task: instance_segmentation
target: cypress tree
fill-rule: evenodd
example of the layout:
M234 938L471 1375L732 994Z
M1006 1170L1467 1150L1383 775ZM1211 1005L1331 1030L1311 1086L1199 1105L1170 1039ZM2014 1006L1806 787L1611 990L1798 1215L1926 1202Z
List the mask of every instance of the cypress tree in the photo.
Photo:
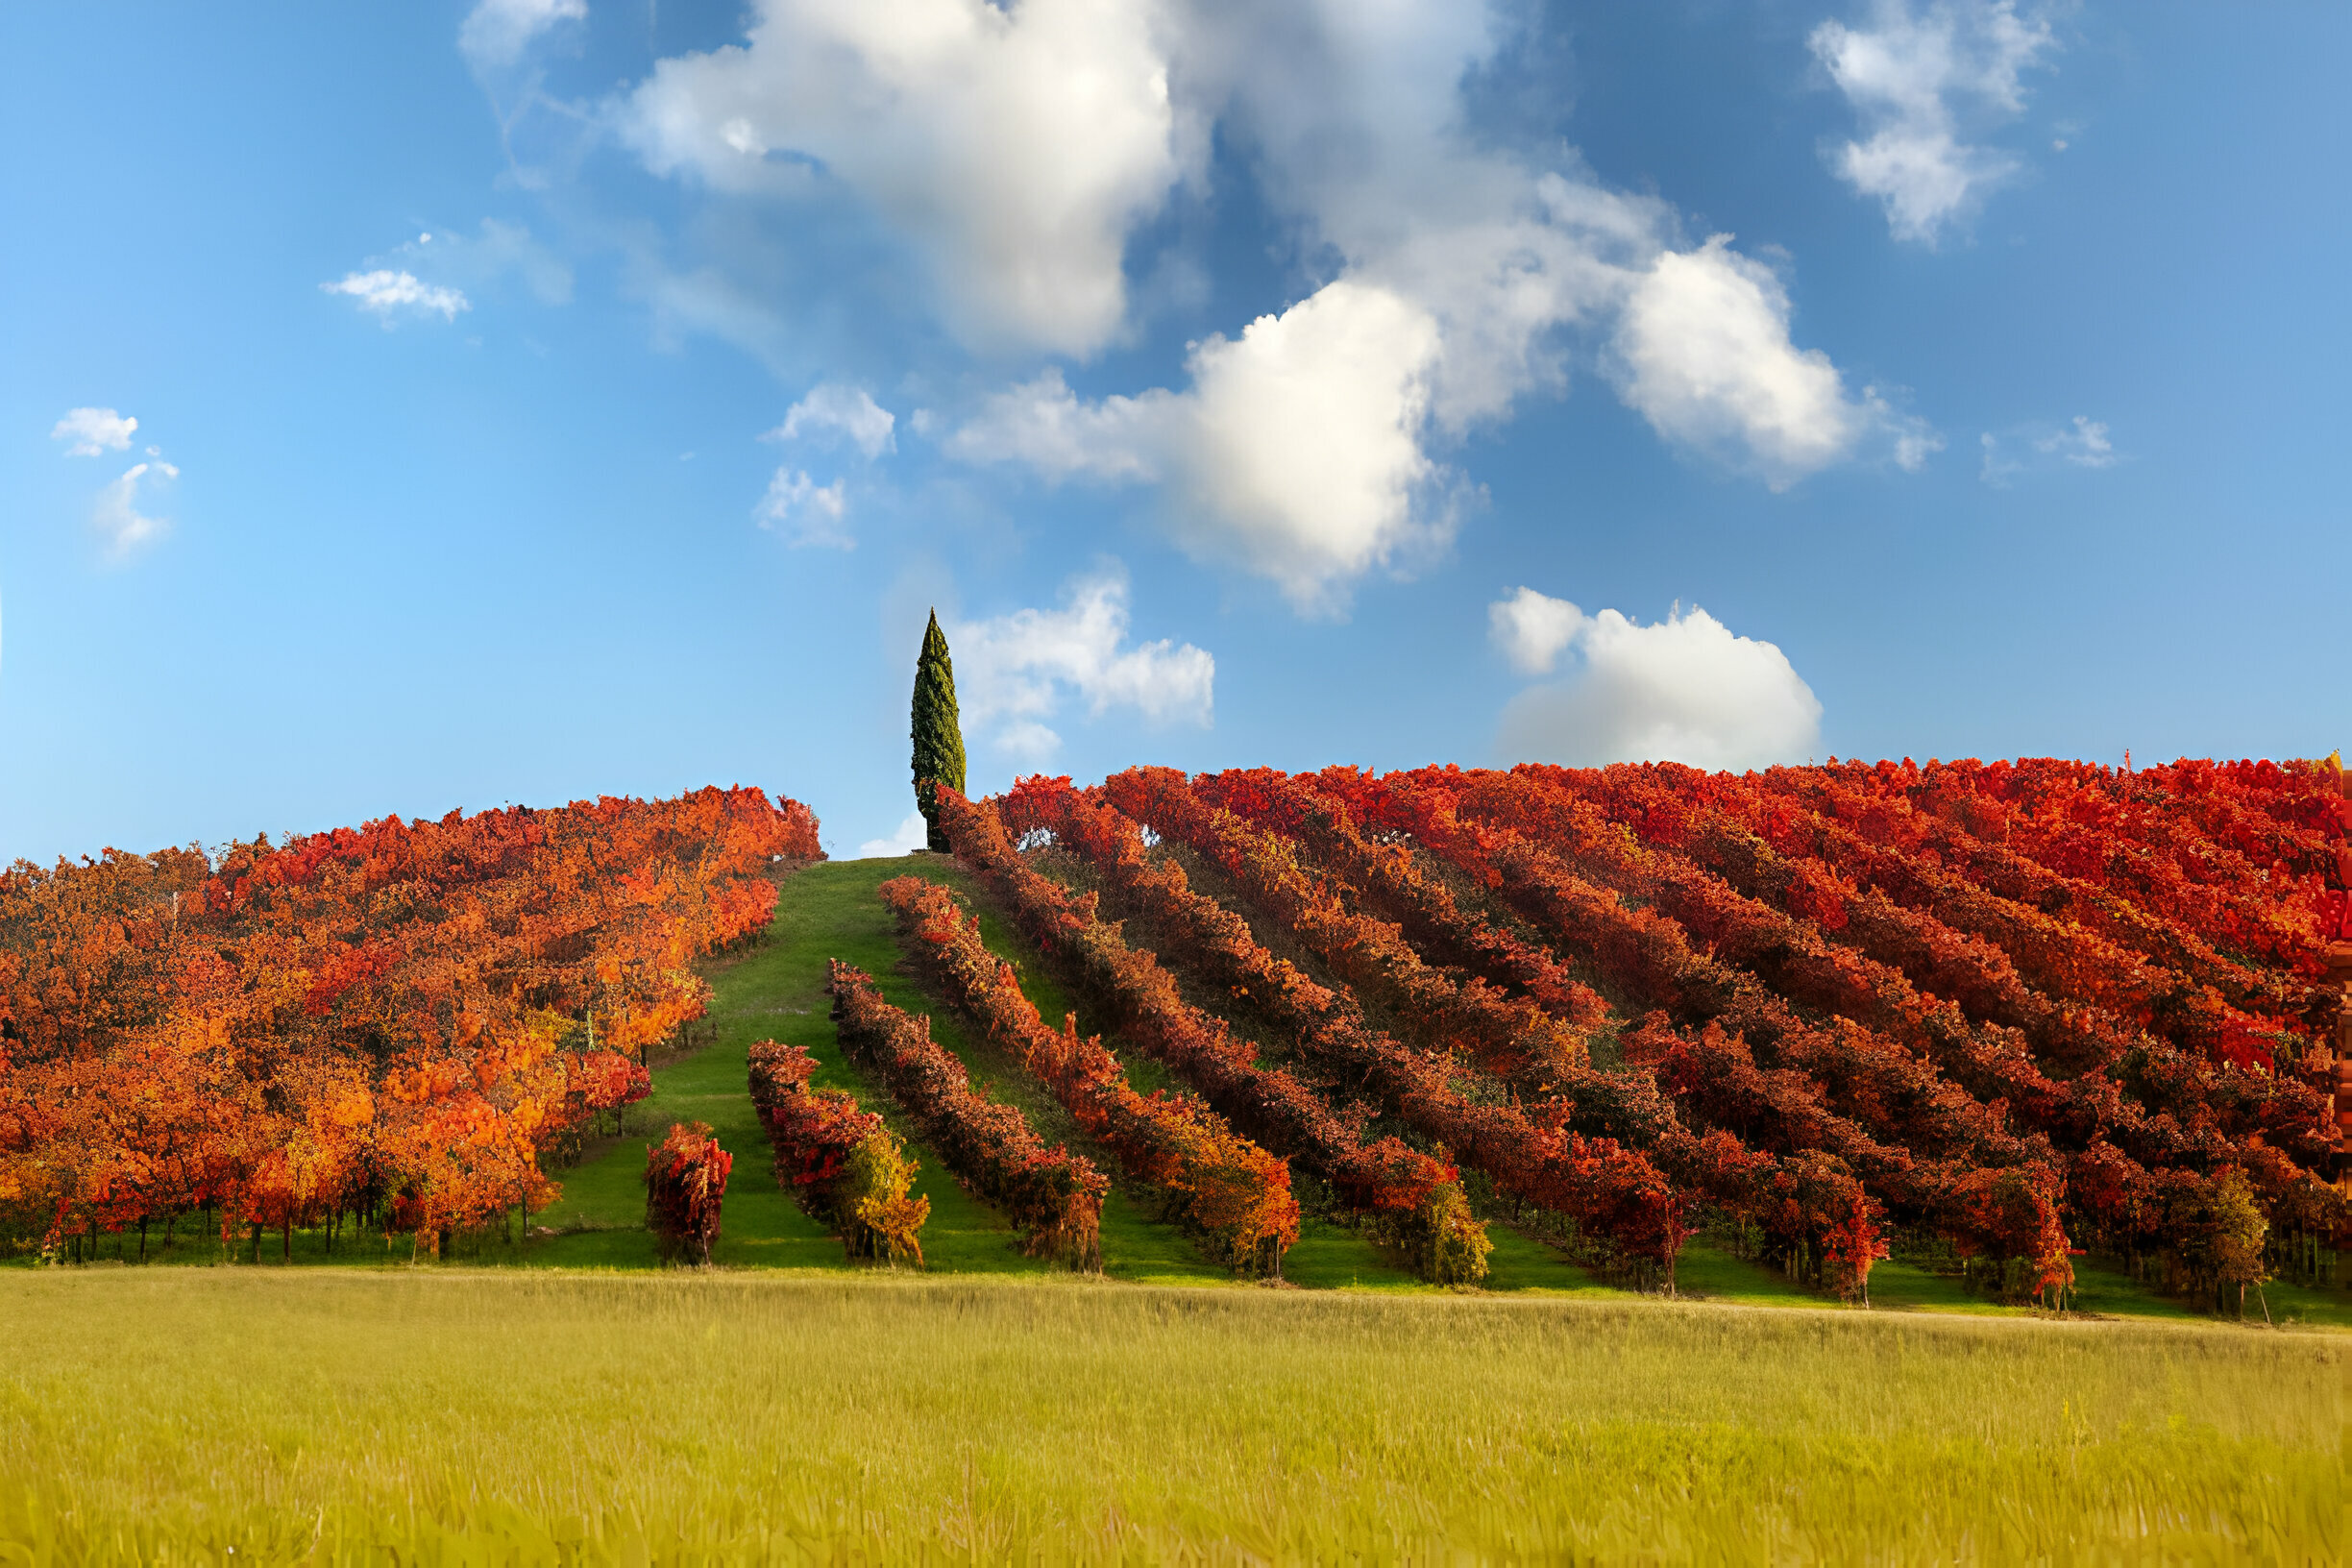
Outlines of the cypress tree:
M950 848L940 825L939 809L928 785L939 782L962 794L966 780L966 762L949 649L933 610L917 666L912 706L913 777L919 808L928 824L928 846L937 852Z

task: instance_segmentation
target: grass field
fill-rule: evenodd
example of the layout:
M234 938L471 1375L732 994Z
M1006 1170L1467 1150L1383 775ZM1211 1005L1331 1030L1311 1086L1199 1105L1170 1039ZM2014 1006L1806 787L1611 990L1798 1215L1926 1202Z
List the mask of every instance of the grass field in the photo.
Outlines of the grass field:
M1045 1280L655 1274L590 1277L502 1271L94 1269L0 1275L0 1562L862 1560L1544 1558L1643 1562L2340 1562L2344 1557L2344 1340L2336 1335L1564 1301L1177 1289Z

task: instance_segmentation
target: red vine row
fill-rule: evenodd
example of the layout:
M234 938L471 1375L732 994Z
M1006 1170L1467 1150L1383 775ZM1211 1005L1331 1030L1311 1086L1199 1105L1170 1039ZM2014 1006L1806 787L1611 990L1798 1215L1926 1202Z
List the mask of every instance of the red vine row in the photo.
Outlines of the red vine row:
M1073 792L1032 779L1014 791L1019 820L1044 827L1087 858L1125 896L1149 915L1168 955L1208 983L1246 999L1317 1070L1336 1085L1369 1092L1416 1133L1439 1142L1512 1196L1575 1219L1584 1235L1661 1269L1669 1280L1687 1230L1682 1197L1646 1157L1608 1139L1595 1139L1534 1123L1517 1107L1472 1104L1451 1085L1445 1056L1414 1052L1364 1024L1351 998L1313 982L1258 943L1241 919L1188 887L1181 868L1146 857L1137 826L1115 812L1089 804ZM1229 817L1218 831L1225 843L1243 845L1253 832ZM1172 832L1186 817L1168 805Z
M1080 1039L1070 1017L1059 1032L1047 1027L1020 987L1013 968L984 945L976 914L967 919L948 889L906 875L884 883L879 894L896 918L902 939L951 1000L978 1023L989 1039L1047 1085L1089 1133L1103 1142L1134 1177L1177 1194L1189 1226L1235 1266L1279 1277L1282 1252L1297 1239L1299 1213L1286 1164L1235 1133L1224 1119L1196 1099L1139 1094L1098 1038Z
M1034 1255L1057 1258L1079 1269L1100 1268L1099 1213L1109 1183L1090 1163L1060 1148L1045 1148L1017 1109L987 1100L974 1091L964 1065L931 1039L928 1017L916 1017L885 1001L865 971L829 960L828 989L843 1048L887 1087L947 1164L1024 1234L1024 1246Z
M1331 1186L1344 1207L1367 1214L1408 1218L1426 1211L1435 1191L1455 1180L1451 1169L1392 1137L1367 1141L1289 1071L1258 1066L1256 1046L1183 999L1173 979L1150 954L1132 949L1115 926L1097 919L1094 895L1072 896L1021 862L995 806L941 792L941 821L959 859L976 872L1029 937L1137 1047L1175 1071L1236 1127L1261 1145L1298 1164Z

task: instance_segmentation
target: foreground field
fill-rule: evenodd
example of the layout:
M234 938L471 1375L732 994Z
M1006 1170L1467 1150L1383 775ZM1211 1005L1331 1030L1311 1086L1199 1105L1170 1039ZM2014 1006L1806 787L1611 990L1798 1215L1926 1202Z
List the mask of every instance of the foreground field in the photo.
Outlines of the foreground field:
M1347 1556L1550 1556L1621 1561L2341 1561L2344 1341L2238 1329L2066 1324L1459 1298L1383 1298L983 1280L110 1269L0 1276L11 1352L0 1374L0 1561L605 1561L1081 1558L1329 1559Z

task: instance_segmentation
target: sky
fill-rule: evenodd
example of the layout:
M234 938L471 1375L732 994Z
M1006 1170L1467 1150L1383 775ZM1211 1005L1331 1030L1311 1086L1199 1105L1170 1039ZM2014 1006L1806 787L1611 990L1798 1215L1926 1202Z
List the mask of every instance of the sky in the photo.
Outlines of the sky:
M0 8L0 859L148 849L490 807L745 782L810 803L836 856L910 846L908 701L925 614L936 608L954 651L974 794L1036 772L1671 759L1730 769L1839 757L2319 755L2352 741L2344 668L2347 482L2352 9L1890 0L1584 5L1425 0L484 0L303 8L89 4Z

